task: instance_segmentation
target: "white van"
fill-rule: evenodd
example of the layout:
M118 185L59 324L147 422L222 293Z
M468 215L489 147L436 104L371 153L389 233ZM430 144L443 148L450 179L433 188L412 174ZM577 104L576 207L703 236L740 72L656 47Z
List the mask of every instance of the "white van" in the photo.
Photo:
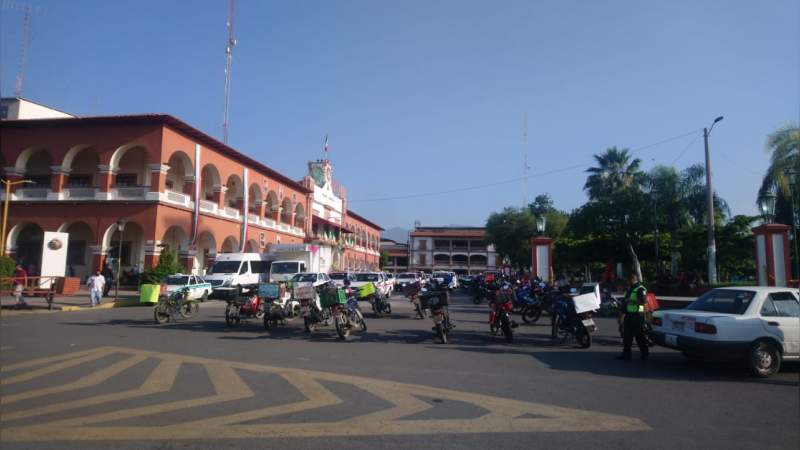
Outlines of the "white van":
M267 281L267 276L271 265L270 255L257 253L222 253L216 255L213 265L203 278L207 282L211 283L214 293L218 295L233 294L242 288L255 287L258 283Z
M294 275L306 272L306 263L302 261L273 261L270 267L269 274L269 283L288 282Z

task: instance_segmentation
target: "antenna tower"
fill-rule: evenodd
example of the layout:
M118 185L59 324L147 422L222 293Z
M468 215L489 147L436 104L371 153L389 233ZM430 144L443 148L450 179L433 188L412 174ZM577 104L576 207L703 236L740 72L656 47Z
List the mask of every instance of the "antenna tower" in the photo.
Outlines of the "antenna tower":
M228 36L225 49L226 58L225 79L224 108L223 133L223 141L226 145L228 142L229 128L229 105L231 85L232 55L233 49L237 42L233 33L233 24L235 8L235 0L229 0L229 12L228 19L226 24L228 32Z
M31 17L32 9L30 5L25 5L22 26L22 35L19 62L15 85L15 97L21 97L25 69L27 58L28 49L30 41L31 23Z
M523 208L526 208L528 204L528 176L530 167L528 163L528 132L527 125L528 127L527 111L524 115L523 128L523 195Z

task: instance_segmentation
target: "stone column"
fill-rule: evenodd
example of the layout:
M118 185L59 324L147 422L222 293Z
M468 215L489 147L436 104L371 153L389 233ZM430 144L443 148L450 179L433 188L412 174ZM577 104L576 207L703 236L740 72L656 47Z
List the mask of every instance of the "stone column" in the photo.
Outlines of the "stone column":
M95 194L95 198L99 200L110 200L112 196L111 190L114 185L116 176L119 170L108 165L98 165L98 185L99 191Z
M179 252L179 262L187 269L188 273L194 273L194 267L195 257L197 253L196 250L183 250Z
M225 194L227 191L227 186L220 186L218 187L214 187L214 200L217 205L219 209L223 209L226 207L225 202Z
M47 196L48 200L59 200L64 198L62 192L67 180L70 170L68 169L63 169L62 166L51 166L52 175L51 176L51 192L49 192Z
M149 243L149 240L145 247L145 268L150 268L155 267L158 263L160 258L161 248L161 241L151 241L154 243Z
M195 181L196 181L194 176L189 176L184 178L184 182L183 193L189 196L192 200L196 201L199 199L194 198L195 192Z
M166 175L170 168L167 164L156 163L148 165L151 171L151 180L149 193L146 195L150 199L159 199L159 194L165 192L166 188Z
M88 247L92 254L92 274L98 270L102 270L105 264L106 259L107 255L107 249L100 245L93 245Z

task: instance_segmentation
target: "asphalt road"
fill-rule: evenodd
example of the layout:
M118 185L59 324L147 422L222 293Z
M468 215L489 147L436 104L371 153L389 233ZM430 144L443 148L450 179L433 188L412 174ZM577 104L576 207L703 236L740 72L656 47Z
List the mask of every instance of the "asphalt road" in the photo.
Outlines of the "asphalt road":
M648 361L615 361L621 346L613 319L601 319L592 347L585 350L550 340L547 316L537 326L519 326L512 345L488 333L488 308L456 295L450 312L457 325L447 346L434 343L430 320L414 320L406 299L393 297L394 315L376 320L367 312L368 332L352 334L348 342L337 341L333 327L324 327L309 336L297 320L268 333L260 321L250 321L235 329L225 327L223 302L203 303L198 317L160 326L153 324L151 308L126 308L72 312L2 314L0 321L0 438L3 449L30 448L88 449L193 448L359 448L370 449L487 448L714 448L795 449L800 448L800 366L788 363L777 376L764 380L751 378L739 364L689 364L677 352L656 347Z

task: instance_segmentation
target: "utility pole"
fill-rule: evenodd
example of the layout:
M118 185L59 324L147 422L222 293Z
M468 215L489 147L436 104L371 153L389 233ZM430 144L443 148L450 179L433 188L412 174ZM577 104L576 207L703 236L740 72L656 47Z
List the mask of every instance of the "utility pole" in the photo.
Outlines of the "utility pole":
M711 180L711 166L709 145L708 141L709 135L715 124L723 120L723 116L720 116L715 119L710 128L703 128L704 140L706 179L707 185L706 189L708 220L708 247L707 251L708 261L708 284L712 285L717 283L716 249L715 240L715 226L714 215L713 190Z
M233 48L237 42L233 34L233 24L235 8L235 0L229 0L229 16L226 24L228 32L228 36L225 49L226 57L225 80L224 105L223 136L223 141L227 146L229 131L229 105L231 85L232 55Z
M523 131L523 153L524 159L523 164L523 209L527 208L528 204L528 173L529 169L528 160L528 143L527 136L528 138L527 121L527 111L524 116Z

